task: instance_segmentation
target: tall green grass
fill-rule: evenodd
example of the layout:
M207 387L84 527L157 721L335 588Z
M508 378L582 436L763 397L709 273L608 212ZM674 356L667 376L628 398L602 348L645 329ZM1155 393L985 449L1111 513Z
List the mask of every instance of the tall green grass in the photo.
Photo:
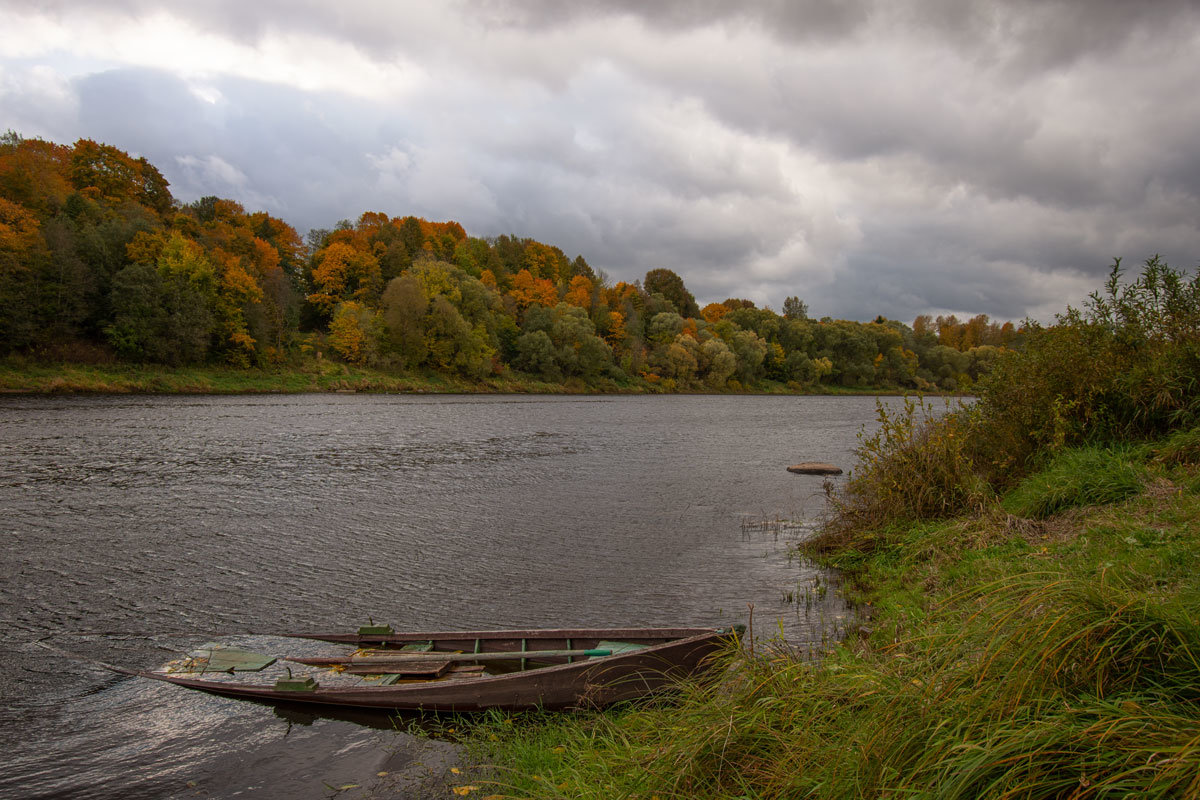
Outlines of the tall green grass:
M1177 431L1152 449L1152 457L1155 462L1168 465L1200 465L1200 425L1192 428Z
M1131 449L1093 446L1068 450L1057 455L1045 469L1027 478L1004 498L1001 507L1013 514L1040 519L1069 508L1118 502L1136 494L1142 489L1145 478L1145 469L1133 462Z

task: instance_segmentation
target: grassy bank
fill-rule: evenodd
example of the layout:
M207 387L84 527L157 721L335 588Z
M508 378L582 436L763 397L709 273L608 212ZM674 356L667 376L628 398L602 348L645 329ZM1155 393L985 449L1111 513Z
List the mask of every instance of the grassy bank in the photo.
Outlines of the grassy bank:
M826 550L825 561L849 571L849 590L871 616L819 664L732 655L729 676L714 688L690 687L678 706L529 720L497 717L475 731L474 746L479 762L497 765L491 779L472 781L482 796L527 797L751 798L916 796L920 797L1197 796L1200 792L1200 430L1153 446L1100 453L1074 449L976 515L892 527L873 550ZM1082 461L1089 464L1064 491L1062 472Z
M709 687L686 687L680 704L569 717L491 721L474 732L479 762L494 765L484 794L518 797L759 798L1200 797L1200 276L1189 279L1153 258L1137 280L1124 286L1118 267L1084 312L1068 310L1053 327L1032 330L1023 351L1004 354L979 386L977 403L943 414L918 399L880 413L878 431L861 439L854 471L831 498L829 517L804 547L808 556L843 572L847 594L864 610L861 625L817 662L731 653L723 679Z
M566 393L588 391L583 385L556 384L520 377L512 377L473 381L435 373L394 374L327 361L274 369L246 369L216 366L177 368L137 365L101 365L0 363L0 393L136 393L153 394L334 392L338 391L439 393Z
M249 369L215 366L178 368L127 364L90 365L63 363L48 364L14 359L0 362L0 393L65 394L99 393L188 394L296 393L348 391L390 393L512 393L567 394L594 393L631 394L662 393L662 387L636 378L622 384L609 380L589 384L577 379L561 383L548 382L514 372L478 381L435 372L397 374L328 361L311 361L301 365L266 369ZM740 389L735 393L770 394L882 395L900 391L889 387L863 388L832 387L819 385L800 388L766 380L757 386Z

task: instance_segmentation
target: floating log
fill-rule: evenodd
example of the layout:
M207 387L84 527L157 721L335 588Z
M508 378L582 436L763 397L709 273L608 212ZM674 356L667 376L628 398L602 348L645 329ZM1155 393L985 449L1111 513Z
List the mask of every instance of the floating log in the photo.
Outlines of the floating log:
M843 470L835 465L821 462L805 462L786 467L788 471L796 474L819 475L839 475L843 473Z

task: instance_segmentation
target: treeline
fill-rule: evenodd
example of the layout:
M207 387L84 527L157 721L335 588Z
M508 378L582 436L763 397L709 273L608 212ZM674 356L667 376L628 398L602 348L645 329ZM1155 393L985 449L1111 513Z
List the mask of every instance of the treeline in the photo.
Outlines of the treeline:
M798 296L785 299L782 314L735 297L700 308L680 277L669 269L652 269L640 283L613 282L555 246L516 236L473 238L458 224L374 213L302 237L284 221L213 196L183 205L171 196L167 182L153 164L86 138L69 147L8 133L0 139L0 354L19 354L38 360L149 362L176 365L220 362L243 366L283 365L324 357L389 370L428 370L478 379L515 371L551 381L575 381L601 388L645 382L666 390L736 390L774 381L798 390L823 385L955 390L966 388L988 371L999 353L1018 342L1023 332L988 320L920 317L910 326L880 317L870 323L812 318Z

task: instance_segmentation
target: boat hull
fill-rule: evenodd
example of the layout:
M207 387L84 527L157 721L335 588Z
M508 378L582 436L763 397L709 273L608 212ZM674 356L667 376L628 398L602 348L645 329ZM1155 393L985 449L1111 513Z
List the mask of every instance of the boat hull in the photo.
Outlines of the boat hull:
M494 709L508 710L593 708L661 693L681 679L696 675L713 665L715 655L727 646L734 634L724 629L566 629L529 631L400 633L383 636L315 635L300 637L357 645L392 645L433 640L442 648L481 652L510 649L533 650L594 646L603 640L620 640L644 645L639 649L597 658L561 658L536 668L462 680L427 680L388 686L323 686L303 691L278 690L270 686L192 678L155 672L143 672L138 675L227 697L318 706L406 711L473 712Z

